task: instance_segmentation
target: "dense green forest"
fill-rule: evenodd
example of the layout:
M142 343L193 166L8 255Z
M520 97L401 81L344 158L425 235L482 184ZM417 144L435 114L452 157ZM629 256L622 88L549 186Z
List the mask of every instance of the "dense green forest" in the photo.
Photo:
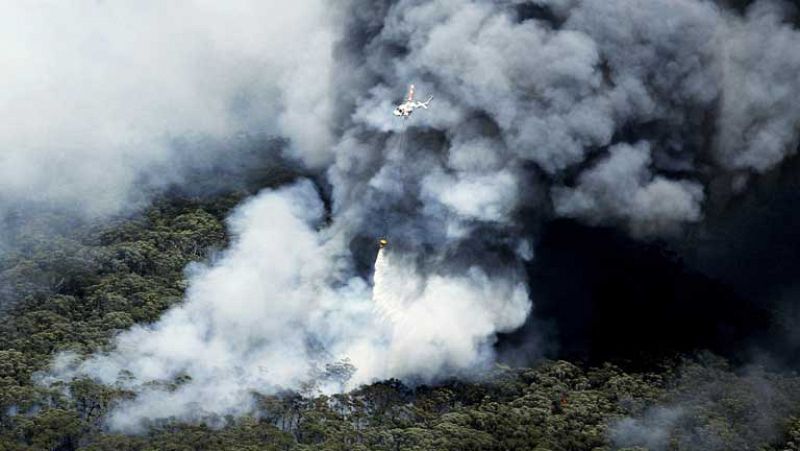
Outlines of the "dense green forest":
M0 261L0 297L0 450L496 450L683 449L800 449L800 379L792 374L774 374L759 368L733 369L721 358L705 354L665 361L657 371L633 372L612 364L589 368L563 361L543 361L530 368L497 367L477 380L444 381L435 386L410 386L396 380L379 382L339 396L315 396L293 393L257 397L257 409L244 418L209 418L204 424L153 423L145 434L130 436L113 433L104 428L104 415L118 402L136 394L83 379L49 387L36 383L37 373L47 369L55 352L70 350L84 355L108 346L115 333L137 323L149 323L182 298L187 263L206 260L226 245L225 216L242 196L222 195L210 199L175 196L160 201L138 216L97 224L56 225L59 219L42 215L11 227L15 244Z

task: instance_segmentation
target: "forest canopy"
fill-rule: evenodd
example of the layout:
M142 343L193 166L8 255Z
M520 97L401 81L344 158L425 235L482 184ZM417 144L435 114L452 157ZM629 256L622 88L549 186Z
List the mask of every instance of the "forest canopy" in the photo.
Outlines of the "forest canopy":
M174 197L161 200L138 216L63 230L55 238L44 220L30 220L17 240L16 251L3 257L2 268L4 313L0 322L0 450L253 450L257 449L404 450L616 449L621 447L659 449L800 449L799 377L771 373L758 367L734 369L723 359L703 352L690 358L668 358L648 371L632 371L612 363L592 367L560 361L543 361L530 368L498 366L474 380L445 380L433 385L405 384L397 380L380 381L341 395L322 396L311 385L304 390L268 395L254 393L256 404L252 413L240 418L210 415L189 423L174 420L153 422L141 434L125 435L108 430L103 419L115 405L137 394L82 378L49 386L37 382L57 352L68 351L83 355L107 348L115 334L135 324L148 324L183 297L186 264L210 259L227 241L223 218L241 196L236 194L209 198ZM176 388L185 381L180 377L160 383Z

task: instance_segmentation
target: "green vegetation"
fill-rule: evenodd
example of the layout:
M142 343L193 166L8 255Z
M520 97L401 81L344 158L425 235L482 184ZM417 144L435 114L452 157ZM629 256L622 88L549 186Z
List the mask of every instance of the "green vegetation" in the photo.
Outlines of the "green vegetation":
M209 418L205 424L157 423L142 435L128 436L105 431L102 420L115 404L136 394L80 379L61 386L45 387L35 384L35 374L48 366L55 352L70 350L83 355L108 346L114 334L136 323L152 322L183 296L185 268L191 261L203 261L227 242L222 218L238 200L237 195L209 200L174 199L158 203L138 217L64 233L44 225L53 221L29 222L16 237L16 246L0 263L3 309L0 319L0 450L329 450L572 450L611 449L616 445L642 446L649 437L672 449L800 449L800 419L797 415L800 379L754 370L742 373L731 370L724 361L710 356L665 363L663 371L633 374L613 365L585 369L567 362L544 362L533 368L497 368L478 382L450 381L434 386L409 387L396 380L375 383L345 395L306 397L294 393L258 397L256 411L243 418ZM667 421L651 418L654 405L677 412ZM619 427L625 417L634 434Z

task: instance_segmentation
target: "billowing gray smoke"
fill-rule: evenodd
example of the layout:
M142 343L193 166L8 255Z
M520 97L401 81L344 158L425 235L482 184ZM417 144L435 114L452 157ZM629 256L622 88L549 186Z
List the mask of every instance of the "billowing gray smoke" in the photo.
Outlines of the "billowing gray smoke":
M611 423L608 434L615 448L635 449L641 447L651 450L688 449L718 450L767 448L781 438L781 426L791 414L797 402L798 390L796 382L771 375L758 367L747 367L739 374L725 371L725 366L708 358L701 364L686 363L680 368L675 386L662 404L648 407L637 415L620 419Z
M767 171L797 150L800 107L788 94L800 92L800 33L787 24L788 7L777 1L758 1L742 16L701 0L574 1L402 0L397 2L353 1L296 9L279 30L309 29L293 23L320 25L339 39L268 38L236 25L236 51L282 55L296 50L297 41L311 43L294 68L306 76L279 76L273 92L296 107L266 122L277 132L289 135L294 153L313 168L326 167L329 185L319 194L307 183L260 195L243 205L231 220L235 241L222 258L195 272L185 302L154 325L137 327L119 337L116 350L81 362L59 359L59 378L85 373L112 384L125 369L124 385L140 389L140 396L116 410L113 425L134 428L142 419L195 415L196 401L220 414L246 412L250 392L295 388L314 380L321 391L339 390L376 378L432 379L476 370L491 362L494 335L522 325L531 307L521 265L533 256L526 224L551 215L575 218L588 223L618 225L641 237L680 232L682 225L700 220L709 184L736 179L738 189L749 174ZM386 235L391 243L379 261L374 294L353 260L358 243ZM391 116L391 108L412 81L421 95L436 94L431 110L417 112L405 123ZM331 379L325 368L347 358L356 368L351 380ZM192 378L169 394L146 382L184 375ZM331 220L324 224L319 196L331 197ZM246 72L262 78L267 67L243 63ZM316 17L322 8L335 20L330 25ZM246 99L253 109L269 108L257 98ZM273 1L271 14L288 8Z
M505 3L451 0L432 2L402 1L387 7L386 18L361 18L366 27L377 21L385 25L370 41L350 44L366 51L357 59L363 85L354 92L371 94L357 103L354 118L333 170L334 176L360 181L378 172L382 196L395 186L395 198L406 197L409 186L421 185L420 197L429 211L439 208L450 214L449 226L477 221L498 225L515 221L514 212L530 200L550 200L533 206L545 210L551 202L556 214L598 223L622 224L639 234L650 235L675 230L680 224L700 220L704 184L722 175L767 171L796 150L800 109L790 94L800 92L800 80L792 74L800 67L800 34L784 21L789 6L776 2L756 2L742 18L711 3L696 0L613 2L589 1L531 2L550 7L557 20L523 20L524 2ZM414 142L403 158L381 146L390 161L368 166L355 153L365 152L350 139L375 149L373 130L400 130L403 126L384 113L407 80L418 81L418 92L436 92L436 112L415 118L415 125L439 132L442 143ZM336 184L344 198L363 198L350 192L354 189L371 190L370 184ZM432 159L422 173L407 163L422 158Z

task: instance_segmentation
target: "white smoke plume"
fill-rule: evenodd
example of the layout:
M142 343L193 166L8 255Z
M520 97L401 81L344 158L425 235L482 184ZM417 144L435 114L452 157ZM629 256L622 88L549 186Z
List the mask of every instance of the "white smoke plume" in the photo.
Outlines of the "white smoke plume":
M419 378L429 381L446 370L455 374L491 363L491 337L498 331L514 330L525 318L530 305L524 284L506 279L490 279L476 268L464 276L421 275L391 259L381 250L375 266L375 288L373 294L363 279L342 274L338 240L321 227L324 214L321 201L310 182L302 182L287 188L264 192L240 206L228 221L234 237L231 247L212 265L194 268L186 300L153 324L136 326L116 338L114 351L81 362L66 354L56 361L56 371L62 378L88 374L107 384L115 384L138 391L137 398L118 407L109 418L112 429L137 430L147 420L173 418L201 418L211 415L240 414L251 410L253 392L270 393L316 383L319 390L329 392L388 377ZM348 360L357 369L350 380L327 380L325 366ZM168 382L182 375L191 378L173 391L152 381ZM388 312L381 319L376 309Z
M520 326L527 316L531 306L526 286L510 277L490 277L477 267L470 268L463 276L454 277L436 274L418 275L414 268L398 257L392 258L383 247L379 252L375 263L373 297L374 306L388 334L385 353L387 358L385 374L395 377L421 377L429 381L441 374L455 374L466 369L473 369L492 362L491 339L499 332L508 332Z
M229 218L229 225L235 237L231 247L211 266L195 268L185 302L169 311L155 324L135 327L117 337L115 351L107 355L96 355L72 371L89 374L108 384L118 383L140 390L137 399L117 410L110 420L112 427L128 429L137 427L142 420L217 413L232 414L248 411L251 391L270 391L296 387L311 376L314 359L312 341L318 339L331 343L327 334L362 333L358 321L360 311L371 311L366 284L356 281L337 292L326 287L333 262L326 256L321 237L315 231L323 213L322 205L309 182L274 193L266 192L245 203ZM192 380L171 393L158 386L141 386L148 381L168 381L180 375L189 375Z
M671 431L685 413L680 407L670 407L658 406L649 409L639 418L626 417L612 424L609 433L609 437L614 444L622 448L638 446L642 446L649 450L660 451L669 449Z
M137 388L139 397L115 411L111 424L126 430L153 418L192 418L200 404L218 414L247 412L251 393L296 389L315 378L323 391L344 388L323 378L325 365L347 359L357 368L345 387L383 377L430 380L479 368L491 361L494 335L521 326L532 307L521 267L531 255L527 215L570 217L593 224L621 225L642 237L676 232L702 218L707 184L718 176L767 171L795 152L800 111L786 96L798 90L797 30L788 23L790 11L777 1L758 1L743 16L704 0L564 1L421 0L281 3L181 4L200 15L192 20L178 19L187 12L173 6L155 15L153 3L134 9L108 5L117 23L102 15L69 44L98 43L100 84L128 59L102 59L128 53L89 38L117 28L129 31L122 43L137 48L130 22L151 32L159 61L142 52L133 74L119 73L119 86L96 105L113 105L125 114L143 111L138 139L158 139L165 133L199 132L221 135L252 124L291 138L291 154L328 178L323 196L330 201L329 221L323 224L322 202L308 184L262 194L243 205L231 219L235 241L221 259L194 273L185 301L151 326L137 326L119 337L113 352L62 365L57 377L84 375ZM132 149L125 124L138 124L137 117L115 116L80 96L64 110L89 112L81 122L94 140L80 149ZM378 258L372 291L357 267L357 240L384 235L393 243ZM390 108L414 81L419 95L436 94L431 110L417 112L406 122L395 121ZM168 161L169 153L125 150L108 157L144 169L152 160ZM35 139L22 139L30 151L16 157L38 177L46 157ZM146 383L181 375L192 378L172 393ZM548 10L548 17L528 16L525 7L535 4ZM18 127L32 137L45 127L31 119L35 127ZM42 181L40 193L55 190Z
M0 23L0 87L0 211L11 202L69 208L88 214L105 214L126 210L150 190L179 180L183 170L207 166L220 159L237 159L235 154L218 155L220 147L206 145L205 139L224 139L239 133L262 133L286 136L293 142L290 152L312 166L324 165L330 158L329 147L332 137L328 127L332 107L330 79L336 8L317 0L289 4L284 2L236 0L222 5L202 0L101 2L82 0L67 3L58 1L4 2ZM172 145L174 139L187 139L194 144L182 150Z

